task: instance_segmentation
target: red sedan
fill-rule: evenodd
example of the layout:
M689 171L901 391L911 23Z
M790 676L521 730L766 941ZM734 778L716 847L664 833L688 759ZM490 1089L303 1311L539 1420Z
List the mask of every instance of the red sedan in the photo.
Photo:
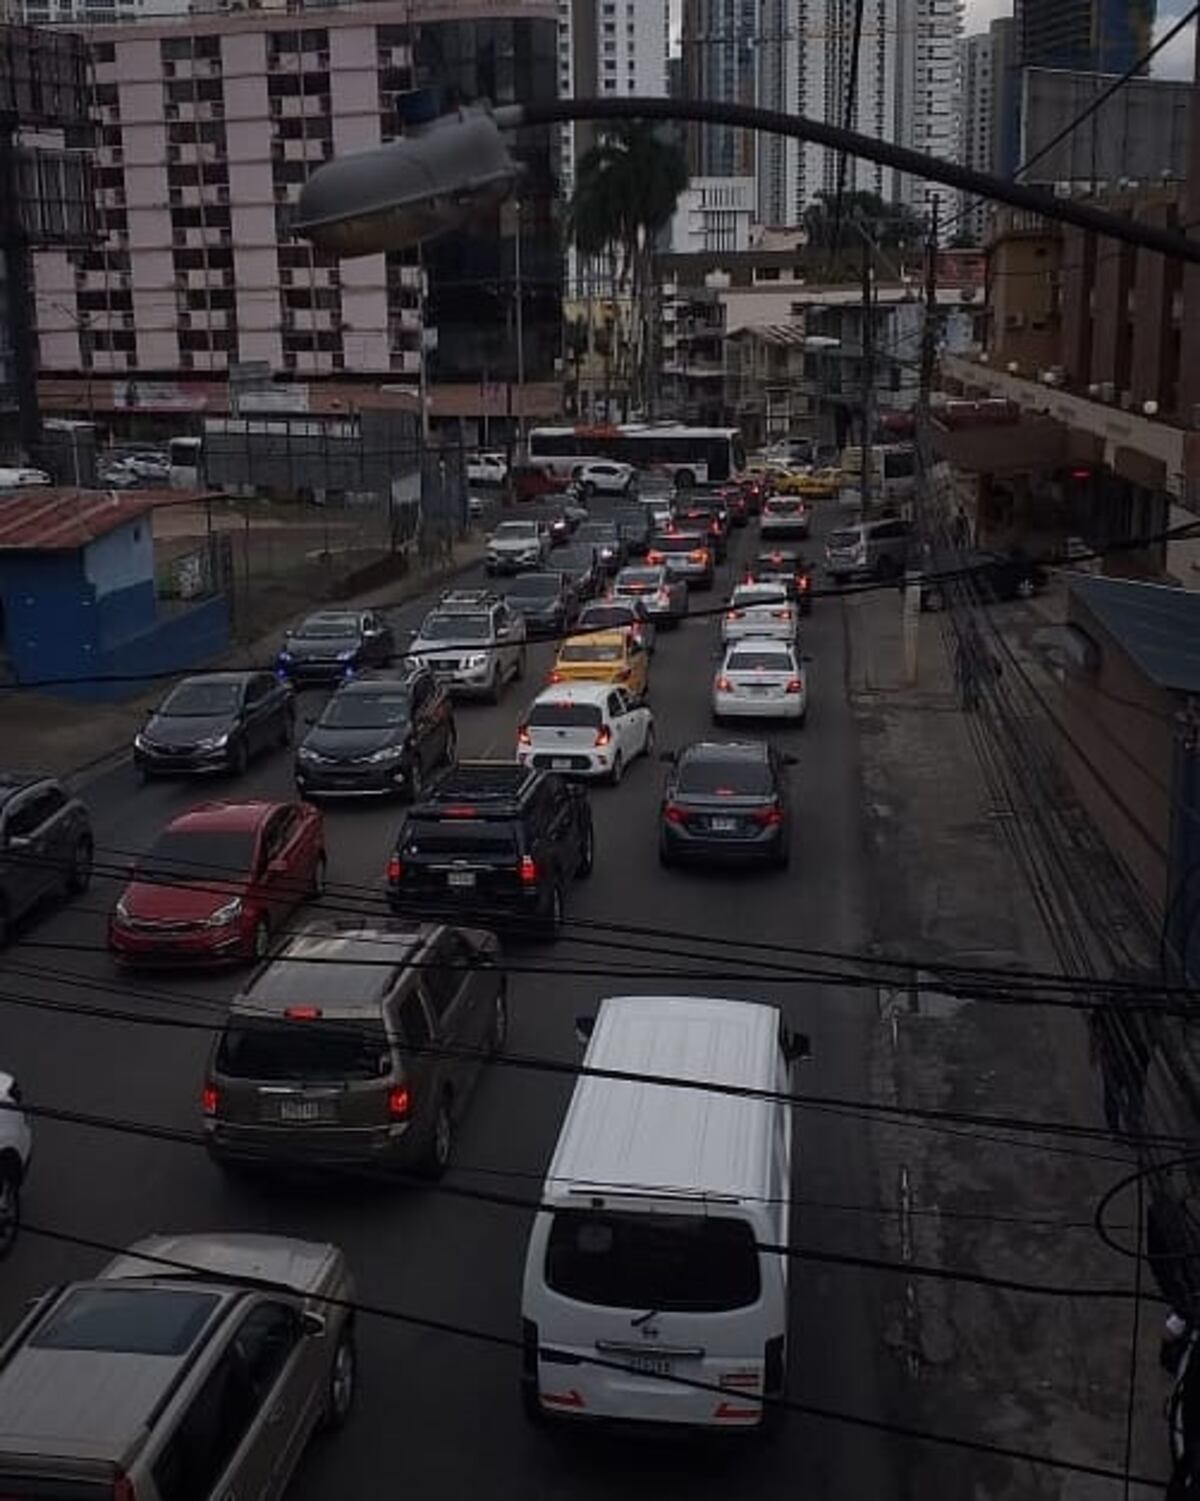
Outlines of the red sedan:
M136 864L109 922L109 946L122 962L234 962L261 958L269 952L272 931L304 900L322 895L326 866L322 813L304 802L203 803L169 823L147 855Z

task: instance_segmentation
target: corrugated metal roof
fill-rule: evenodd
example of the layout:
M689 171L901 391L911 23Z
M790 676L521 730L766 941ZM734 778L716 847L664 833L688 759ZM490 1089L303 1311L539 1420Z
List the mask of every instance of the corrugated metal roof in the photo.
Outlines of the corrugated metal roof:
M1200 694L1200 593L1175 587L1079 574L1069 579L1069 592L1082 601L1152 683L1167 690Z
M173 503L181 499L177 492L148 490L129 493L39 487L0 497L0 551L57 551L78 549L153 510L155 506Z

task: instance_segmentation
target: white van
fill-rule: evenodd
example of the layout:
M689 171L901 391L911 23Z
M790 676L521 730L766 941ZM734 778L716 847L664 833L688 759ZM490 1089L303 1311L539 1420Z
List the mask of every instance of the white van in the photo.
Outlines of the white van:
M523 1399L529 1417L689 1426L709 1430L763 1430L783 1415L758 1399L783 1394L787 1361L788 1259L761 1247L788 1244L791 1161L791 1106L779 1100L583 1075L577 1081L544 1186L527 1253L523 1293ZM625 996L602 1000L584 1059L585 1068L681 1078L787 1095L794 1060L807 1051L807 1040L785 1032L776 1007L715 998Z

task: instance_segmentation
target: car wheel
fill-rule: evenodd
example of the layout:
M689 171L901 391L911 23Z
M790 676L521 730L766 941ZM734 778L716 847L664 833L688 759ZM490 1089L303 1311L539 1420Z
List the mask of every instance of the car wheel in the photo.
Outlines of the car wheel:
M495 999L487 1044L489 1053L495 1054L503 1051L507 1039L509 1022L507 997L503 987Z
M585 879L591 875L594 867L594 828L589 818L579 865L576 873L578 878Z
M248 753L245 739L237 739L229 758L229 768L231 776L240 777L245 773L248 763Z
M423 1168L424 1175L432 1179L440 1179L448 1168L453 1148L454 1124L453 1118L452 1097L449 1090L444 1090L439 1100Z
M344 1426L352 1410L357 1388L357 1357L354 1337L351 1329L344 1329L334 1352L329 1374L327 1397L321 1425L324 1431L333 1432Z
M658 856L660 865L665 868L671 868L675 863L674 858L665 841L660 837L658 848Z
M21 1219L21 1171L19 1162L7 1156L0 1164L0 1261L9 1255L16 1241Z
M321 851L316 862L311 879L308 895L311 900L319 900L325 893L327 881L327 858L325 852Z
M609 781L612 786L618 786L622 780L624 769L623 757L619 749L614 758L609 776Z
M266 959L270 950L270 927L267 919L264 915L258 919L253 932L251 942L251 956L254 961L259 962Z
M78 895L86 892L91 882L94 854L92 840L84 834L76 842L66 880L67 893Z
M653 755L656 747L656 728L653 720L651 720L647 728L646 735L643 746L642 753L644 756L649 757Z
M444 745L442 759L445 765L453 766L457 759L457 737L455 728L452 724L448 731Z

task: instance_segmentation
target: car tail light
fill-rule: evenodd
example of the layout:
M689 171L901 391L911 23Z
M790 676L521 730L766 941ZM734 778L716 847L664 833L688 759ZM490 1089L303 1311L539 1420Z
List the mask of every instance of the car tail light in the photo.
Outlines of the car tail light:
M530 732L528 726L523 724L518 727L517 738L517 744L521 747L530 747L532 743Z
M218 1090L212 1082L208 1082L202 1087L201 1102L202 1114L207 1117L215 1116L218 1110L219 1098Z
M772 806L757 810L752 814L753 822L762 827L773 827L782 824L783 818L782 811L777 804Z
M780 620L789 620L791 617L791 611L787 609L778 609L771 612L772 618Z
M707 564L709 559L709 555L707 549L698 549L689 552L689 560L694 563Z
M386 879L391 884L397 884L403 879L404 871L403 863L398 855L393 854L388 861L386 869Z
M735 620L743 618L744 612L736 609L731 609L726 612L726 619L731 620Z
M652 548L647 554L647 561L651 564L662 564L665 560L665 554Z
M389 1118L393 1121L402 1121L407 1120L410 1112L410 1095L407 1086L398 1086L390 1089L387 1098L387 1106Z
M800 592L807 592L810 587L810 579L808 575L801 575L797 577L797 586Z
M523 855L520 860L518 870L519 882L526 887L536 884L539 878L538 868L535 859L529 855Z
M290 1020L312 1020L319 1019L322 1015L322 1010L319 1006L307 1005L295 1005L284 1008L284 1018Z
M789 680L786 686L786 692L789 694L799 694L802 690L803 685L801 679L794 678Z
M560 671L554 668L547 676L547 682L550 684L555 684L565 681L565 675Z
M726 693L733 691L733 683L727 676L718 676L715 683L715 687L716 691Z
M594 739L594 747L599 748L607 745L611 742L612 736L611 727L604 725L597 729Z
M668 823L679 825L686 823L687 817L685 810L676 804L669 802L663 806L663 818Z

